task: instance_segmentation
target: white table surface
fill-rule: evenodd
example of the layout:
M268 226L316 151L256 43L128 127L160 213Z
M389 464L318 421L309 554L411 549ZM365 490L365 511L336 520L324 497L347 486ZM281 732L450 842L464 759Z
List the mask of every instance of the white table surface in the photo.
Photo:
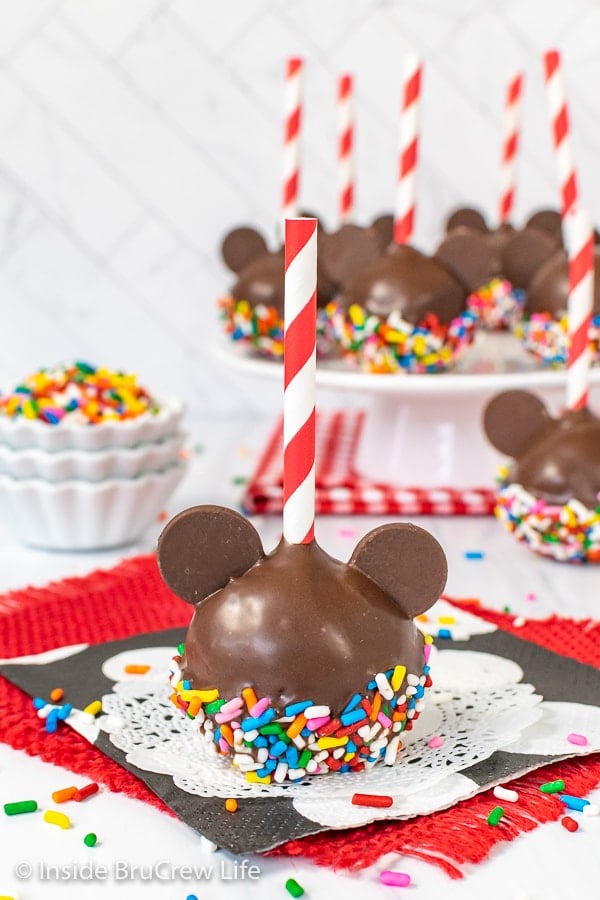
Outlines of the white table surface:
M192 893L202 900L225 898L286 898L285 881L292 876L305 888L307 898L355 898L392 896L401 889L381 886L377 876L384 867L410 873L413 882L405 895L425 900L465 898L476 900L557 900L568 897L594 898L600 896L600 818L584 818L577 834L567 833L558 822L538 827L534 832L497 847L487 861L466 871L465 880L453 881L435 867L396 854L357 874L336 873L301 860L248 857L246 867L222 851L213 853L190 827L130 798L105 792L71 812L76 827L67 832L43 823L41 814L0 818L0 897L40 898L153 897L183 900ZM448 594L459 597L479 597L485 606L512 611L527 618L543 618L553 612L575 618L600 617L600 574L595 567L578 568L538 559L514 542L492 518L426 517L412 520L433 532L445 548L449 565ZM234 480L251 472L271 423L265 420L199 423L192 430L205 451L192 457L190 469L169 506L172 512L203 501L237 506L242 489ZM151 529L140 543L124 550L90 554L50 554L21 547L13 541L8 525L0 523L0 592L112 566L121 559L153 548L160 525ZM86 780L0 744L0 802L36 796L41 805L59 787ZM328 553L347 559L359 537L380 521L370 517L322 517L316 524L317 539ZM268 550L277 543L281 525L279 517L258 517L254 521ZM99 844L92 851L82 845L82 835L89 831L99 834ZM203 877L190 879L181 866L207 866ZM485 554L482 560L465 560L466 550L480 550ZM88 862L97 867L92 880L88 869L76 867ZM258 878L248 877L248 865L258 866ZM589 795L590 800L600 805L600 788ZM47 866L64 866L60 878Z

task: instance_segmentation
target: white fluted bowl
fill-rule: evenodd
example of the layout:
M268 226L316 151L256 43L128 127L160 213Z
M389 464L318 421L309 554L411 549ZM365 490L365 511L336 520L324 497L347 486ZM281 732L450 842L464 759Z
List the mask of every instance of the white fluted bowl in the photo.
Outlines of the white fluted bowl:
M119 447L93 451L69 449L52 452L34 447L18 449L0 443L0 475L7 475L15 479L40 478L52 483L75 479L92 482L115 478L133 478L151 471L160 471L177 461L186 435L181 431L158 441L133 447Z
M0 443L15 449L36 448L51 452L73 449L88 451L96 451L111 447L135 447L145 443L155 442L173 434L177 431L184 409L182 401L174 397L156 397L159 408L157 413L146 412L136 418L124 420L108 420L92 426L66 417L54 426L37 419L32 420L22 417L12 419L0 414Z
M70 551L107 549L133 543L158 516L182 478L186 467L185 461L181 460L161 471L148 473L135 478L114 478L95 483L77 480L52 483L39 479L25 479L19 480L0 474L0 516L6 521L17 538L28 545L45 549Z

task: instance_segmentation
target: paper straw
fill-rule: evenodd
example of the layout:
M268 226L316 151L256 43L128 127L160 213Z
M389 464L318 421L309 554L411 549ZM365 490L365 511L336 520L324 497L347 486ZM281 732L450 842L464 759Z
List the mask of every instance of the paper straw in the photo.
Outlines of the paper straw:
M571 410L584 408L588 405L589 393L589 376L591 361L589 334L593 312L594 296L594 231L590 215L587 211L573 208L565 219L566 233L569 258L569 284L568 313L569 345L566 407Z
M299 184L300 176L300 132L302 113L303 60L299 58L290 58L287 62L285 79L284 102L284 137L283 160L283 219L296 217L298 213Z
M573 158L571 135L569 118L560 53L556 50L549 50L544 55L544 71L549 108L556 166L560 188L561 198L561 213L564 218L570 210L578 201L578 194L576 174Z
M300 218L285 221L284 380L284 481L283 538L291 544L309 544L314 538L315 490L315 384L316 362L316 288L317 220L313 218Z
M406 60L404 68L400 129L400 139L398 181L394 227L394 242L400 244L409 243L413 237L415 210L416 172L418 149L418 123L421 91L422 63L415 54L410 54Z
M342 74L338 81L337 110L338 142L338 179L339 201L339 220L342 225L351 220L354 212L354 89L352 74Z
M520 123L520 112L523 77L522 73L518 72L512 75L507 86L504 113L502 154L501 165L499 219L500 223L509 223L513 213L516 179L516 163L518 147Z

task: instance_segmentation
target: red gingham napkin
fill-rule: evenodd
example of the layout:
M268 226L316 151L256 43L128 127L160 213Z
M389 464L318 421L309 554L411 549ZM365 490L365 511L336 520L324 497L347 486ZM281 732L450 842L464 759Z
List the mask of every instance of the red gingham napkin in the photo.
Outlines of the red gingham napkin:
M317 514L431 515L485 515L494 513L494 488L455 489L451 487L391 486L370 481L358 475L354 470L354 459L365 413L354 411L317 412L316 421L316 492L315 502ZM249 514L281 514L283 502L283 419L280 419L268 440L255 471L247 486L243 502L243 510Z

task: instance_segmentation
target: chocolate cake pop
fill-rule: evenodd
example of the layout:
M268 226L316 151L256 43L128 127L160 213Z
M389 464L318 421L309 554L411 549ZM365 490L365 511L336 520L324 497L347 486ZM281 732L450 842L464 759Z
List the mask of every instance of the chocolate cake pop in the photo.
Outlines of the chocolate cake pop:
M221 251L224 262L238 277L229 295L219 302L227 333L236 341L246 343L262 356L280 358L283 351L283 317L284 253L283 248L270 252L263 236L252 227L240 227L231 231L222 242ZM329 254L330 260L340 256L341 264L324 266L319 255L317 274L317 306L321 312L338 292L341 281L335 274L339 269L344 269L344 259L353 258L359 262L366 262L382 254L391 241L393 232L393 216L381 214L368 227L348 224L329 234L319 225L319 247L326 243L331 249ZM320 357L328 356L333 350L328 316L320 312L317 320L317 352Z
M342 285L336 304L331 310L334 332L347 357L358 363L364 370L375 372L434 372L446 369L455 361L461 349L472 340L474 333L474 317L467 313L465 306L468 292L464 284L439 261L407 245L392 244L384 254L353 253L343 258L326 241L322 251L322 262L326 271L334 270Z
M494 229L489 228L480 212L470 208L459 209L449 217L446 227L446 236L437 249L434 256L464 282L470 293L467 304L484 327L492 329L506 327L517 317L524 302L524 293L536 271L556 250L560 244L559 239L547 227L553 215L548 211L541 212L532 217L520 231L505 223Z
M566 364L568 356L568 338L567 305L569 290L569 266L567 254L564 249L559 249L542 265L531 280L523 311L523 318L516 323L514 329L516 335L523 343L524 347L540 361L553 365L562 366ZM590 332L593 358L596 362L600 355L600 247L596 245L594 253L594 310Z
M428 661L430 639L421 634L411 619L429 608L442 592L447 573L445 555L435 539L417 526L396 524L377 527L358 543L348 564L333 559L314 542L294 545L284 540L267 556L255 529L243 516L223 507L205 506L183 511L166 526L159 540L158 555L161 572L170 589L196 607L184 642L172 669L173 700L213 738L217 750L231 759L252 782L296 780L307 774L358 771L379 761L393 762L401 745L401 735L420 714L425 688L430 684Z
M486 435L496 449L514 458L512 465L502 472L495 514L518 539L525 542L537 553L563 561L578 562L588 561L600 562L600 419L587 408L568 410L554 419L537 396L527 391L515 390L499 394L490 401L484 412L483 424Z

